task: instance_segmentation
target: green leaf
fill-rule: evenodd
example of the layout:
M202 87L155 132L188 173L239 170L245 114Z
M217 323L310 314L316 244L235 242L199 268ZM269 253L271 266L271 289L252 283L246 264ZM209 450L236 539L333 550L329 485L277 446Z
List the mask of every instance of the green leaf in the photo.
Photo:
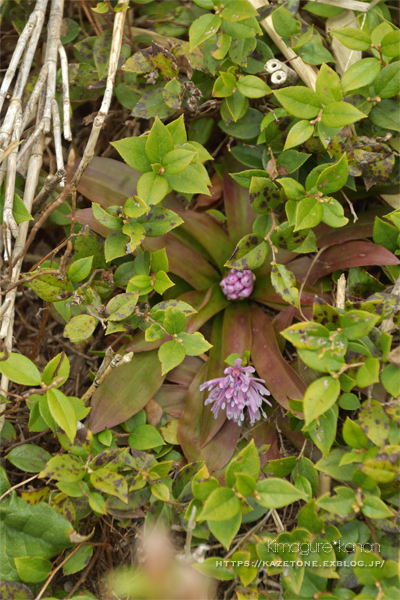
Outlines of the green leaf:
M110 300L106 307L108 315L108 319L111 321L120 321L128 317L133 313L136 306L139 295L139 292L127 292L116 296Z
M137 196L132 197L127 199L124 208L124 212L127 217L132 218L137 218L147 213L149 209L146 203L141 199Z
M253 439L252 441L231 460L226 471L225 477L226 485L231 488L235 485L237 474L246 474L253 478L257 482L260 472L260 459Z
M109 229L120 229L123 223L122 218L113 216L107 212L97 203L93 202L92 207L93 214L96 220L103 225Z
M156 273L159 271L167 272L169 269L169 264L166 250L167 249L163 248L152 253L151 260L151 268L152 272Z
M186 327L186 317L182 312L175 308L169 307L165 312L163 323L164 327L170 335L174 335L178 334L183 331Z
M68 276L71 281L78 282L82 281L88 277L91 272L92 268L93 256L92 257L88 257L76 260L68 269Z
M128 487L126 479L122 476L114 471L105 468L101 468L91 473L90 478L91 483L98 491L120 498L123 502L128 503Z
M400 55L400 30L396 29L396 30L390 32L386 34L383 38L381 42L381 51L383 55L391 57L396 57Z
M354 509L354 505L357 505L357 499L354 491L346 487L335 487L336 496L330 497L329 492L318 498L317 505L321 508L335 514L344 515L348 515L352 513Z
M335 440L336 434L338 415L338 407L335 405L318 418L318 421L313 421L308 427L304 427L302 431L306 431L312 440L326 458L327 457L332 445Z
M356 377L356 382L357 386L361 388L365 388L369 386L379 382L379 373L380 363L378 359L374 358L368 358L362 366L358 369Z
M281 90L275 90L274 94L280 103L289 114L301 119L311 119L315 117L319 114L321 107L321 103L316 93L312 90L308 88L299 86L294 86L292 87L288 87Z
M260 78L253 75L240 76L236 84L237 88L241 94L246 97L251 98L260 98L266 95L271 93L270 87Z
M159 203L164 198L168 191L168 182L162 175L153 172L143 173L139 180L137 187L138 196L148 205L154 205Z
M249 101L237 88L234 93L230 96L225 98L226 105L234 121L236 122L242 118L246 113L248 109L249 105Z
M340 102L343 97L343 93L341 83L339 77L336 72L325 64L322 64L321 68L316 81L316 93L322 104L327 105L333 102Z
M26 207L22 199L16 194L14 194L13 205L13 215L16 222L18 224L34 219L30 213ZM5 192L3 187L0 193L0 217L3 221L3 210L5 198Z
M213 14L204 14L193 22L189 30L190 51L191 51L204 41L208 39L215 34L218 30L221 24L221 20L220 16Z
M70 322L65 326L64 331L64 337L69 338L71 342L78 343L90 337L94 331L96 327L96 319L90 315L86 315L82 314L72 318Z
M163 91L163 98L166 104L171 108L177 110L181 108L182 101L181 98L183 90L180 82L175 78L173 78L164 86Z
M19 581L19 575L14 562L14 557L22 557L29 553L31 557L49 559L58 554L65 549L71 547L69 537L74 530L70 523L60 514L46 503L42 502L31 506L14 492L9 499L3 500L0 509L0 517L2 524L2 533L1 572L3 579L11 581Z
M129 137L115 142L111 142L111 145L115 147L125 162L134 169L140 172L146 172L151 170L151 165L149 160L146 155L145 149L146 147L147 137Z
M347 156L345 152L338 162L324 169L319 176L317 182L317 189L325 195L327 194L331 194L340 190L346 183L348 176L348 171Z
M221 72L220 76L216 80L213 88L212 95L218 98L226 98L232 95L236 85L236 80L233 74L229 73L223 73Z
M336 29L331 31L331 35L335 37L346 47L352 50L361 51L368 50L372 42L370 37L367 32L361 30L354 27L343 27L345 28Z
M172 151L174 148L174 143L173 138L166 126L162 123L158 117L156 118L146 142L146 154L151 164L152 163L162 163L163 159L167 153Z
M190 164L184 171L178 174L170 174L166 173L165 177L169 185L176 191L185 194L190 194L203 193L210 196L209 190L207 186L207 182L200 176L198 171L193 164Z
M65 432L72 443L73 443L76 434L77 420L75 409L68 397L59 390L54 388L47 391L46 394L50 411L51 414L57 424Z
M66 562L63 567L63 575L66 576L74 574L84 569L89 563L93 554L93 547L89 545L85 545L80 547Z
M228 52L231 45L232 38L228 35L222 34L218 36L217 46L217 50L215 50L211 53L213 57L217 60L223 60Z
M347 102L333 102L324 107L321 119L322 123L328 127L333 128L341 128L367 117L367 116L355 107Z
M36 557L32 558L28 557L19 557L14 559L18 573L22 581L28 583L42 583L48 576L52 569L52 565L50 561L43 558Z
M36 473L40 472L51 458L51 454L44 449L33 444L23 444L12 449L5 457L16 467L28 473Z
M260 124L263 119L263 116L261 112L253 108L249 108L244 116L239 119L237 123L231 123L228 125L223 121L219 121L219 126L225 133L241 140L250 140L256 137L260 132Z
M301 200L306 197L306 192L303 186L298 182L294 179L287 177L278 180L278 183L283 187L285 194L289 200L296 201L296 202Z
M68 377L70 370L70 365L68 357L62 352L55 356L46 366L43 372L42 377L43 381L46 385L50 385L54 380L60 377L64 378L62 382L57 385L57 388L64 384Z
M376 459L378 460L366 460L361 467L362 472L366 474L370 478L379 483L389 483L395 479L399 469L388 460Z
M300 29L299 24L290 12L284 6L280 7L272 13L272 19L274 27L277 33L282 37L287 39L298 33Z
M345 443L353 448L360 449L368 448L369 442L368 438L362 429L358 424L347 417L343 427L342 433Z
M394 100L384 99L379 103L375 106L372 109L369 116L372 123L382 128L399 132L400 130L400 125L398 117L398 103Z
M268 179L264 177L252 177L249 189L249 199L252 207L255 212L262 214L268 213L279 205L280 201L280 193L276 185Z
M239 500L233 491L227 488L222 487L214 490L210 495L206 501L201 516L201 520L221 521L226 521L235 517L240 511L240 504Z
M299 291L295 286L297 282L293 273L283 265L278 264L276 262L272 263L271 280L273 286L276 292L288 303L298 308L299 304Z
M216 521L208 520L207 523L209 528L211 532L218 541L223 544L226 549L229 549L230 545L237 534L240 528L242 521L242 515L240 510L235 516L228 520L220 521Z
M109 262L116 258L120 257L125 256L126 247L130 240L129 236L125 235L121 230L117 230L110 233L107 237L105 243L105 258L106 262Z
M263 238L263 236L255 234L249 234L240 240L233 253L224 266L239 269L255 269L263 264L267 255L267 245Z
M342 89L345 94L353 90L356 90L369 84L372 83L379 74L381 70L381 65L379 60L375 58L365 58L351 66L347 69L342 78Z
M0 361L0 372L4 375L11 381L21 385L30 386L39 386L42 380L41 376L37 368L31 360L21 354L11 353L7 359Z
M396 398L400 395L400 381L398 369L395 365L391 364L386 366L383 370L381 374L381 381L383 385L390 395Z
M220 557L210 557L205 559L202 563L194 563L192 567L193 568L204 576L222 581L228 581L234 579L235 575L234 571L230 571L224 566L220 566ZM239 526L240 526L241 521L240 519ZM193 0L196 2L199 0Z
M322 221L328 225L335 228L342 227L348 223L349 219L344 216L344 211L343 207L338 200L329 197L327 202L326 200L322 205L323 209L323 214Z
M304 396L303 407L306 425L308 425L315 419L316 419L334 405L340 393L340 384L338 380L327 376L325 376L316 380L308 386Z
M222 11L221 14L222 18L228 21L239 21L258 15L257 10L246 0L230 0Z
M322 219L323 215L323 210L322 205L316 198L308 197L300 201L297 206L296 210L295 227L294 231L306 229L314 227L318 225Z
M256 490L260 498L255 497L258 504L269 509L274 508L280 508L288 505L300 500L307 500L306 494L297 489L290 483L287 480L270 477L257 483Z
M82 480L85 474L86 470L80 459L69 454L62 455L57 455L49 460L43 470L39 473L39 478L49 478L68 483L73 483Z
M129 445L136 450L143 451L153 449L160 446L165 445L165 443L162 437L155 427L150 425L144 424L137 426L129 437L128 442Z
M162 163L165 169L165 172L169 174L177 174L182 172L193 160L196 155L195 151L194 153L187 150L181 149L175 149L165 155Z
M286 139L284 147L284 151L297 146L301 144L307 140L313 135L314 131L314 126L310 124L308 120L301 120L291 127Z
M392 97L400 93L400 64L398 61L384 67L374 82L375 95L383 99Z
M131 114L133 116L145 119L148 119L152 117L165 118L173 115L177 110L168 107L163 98L163 87L154 87L144 94L139 102L135 106Z
M154 288L156 292L160 294L164 294L165 291L171 287L175 285L164 271L158 271L155 276L154 283Z
M364 432L368 437L376 446L381 447L388 443L390 425L390 421L379 401L372 399L372 400L364 402L359 412L358 416L359 422Z
M393 513L391 509L379 498L375 496L369 494L364 496L362 509L361 507L362 512L366 517L376 519L383 519L392 517Z
M379 315L373 315L369 312L357 310L352 310L343 315L340 316L340 327L343 329L343 333L348 340L357 340L367 335L379 320Z
M162 375L164 375L177 366L182 363L185 357L186 352L183 345L175 340L165 342L160 348L158 352L159 359L162 365Z
M182 342L184 348L187 356L197 356L206 352L213 346L207 342L202 334L198 332L191 334L183 332L179 334L179 338Z
M258 34L262 36L262 31L255 17L250 17L239 22L229 21L225 19L222 20L222 30L229 35L234 39L244 39L251 38Z

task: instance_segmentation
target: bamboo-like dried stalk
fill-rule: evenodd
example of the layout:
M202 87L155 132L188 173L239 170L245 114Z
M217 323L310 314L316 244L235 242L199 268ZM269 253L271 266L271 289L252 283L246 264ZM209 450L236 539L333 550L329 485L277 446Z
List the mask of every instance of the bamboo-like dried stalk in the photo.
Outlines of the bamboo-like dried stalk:
M28 29L22 43L17 45L19 56L13 58L7 84L3 89L3 99L13 78L23 51L26 48L11 100L0 131L0 145L5 146L12 132L13 141L18 142L2 165L0 176L4 171L5 163L7 167L7 179L4 218L6 229L6 258L10 264L10 290L7 294L3 306L0 333L0 339L4 340L6 349L10 352L12 347L14 315L17 286L12 287L19 279L24 254L23 252L29 227L29 221L23 222L18 228L12 214L16 169L25 153L30 149L30 155L23 200L27 210L31 212L43 159L44 135L50 128L53 121L58 170L63 169L60 120L57 103L55 99L57 62L59 52L61 25L65 0L51 0L51 10L47 29L48 33L45 63L23 115L21 102L43 25L48 0L38 0L32 16L33 28ZM21 133L32 117L39 98L40 102L36 117L36 127L31 137L32 141L28 140L18 156L18 150ZM9 381L3 374L0 385L7 393ZM17 238L11 253L10 232ZM4 422L4 414L0 419L0 432ZM68 88L64 86L64 94L68 92ZM60 51L61 60L65 59Z
M60 58L62 79L63 99L63 130L64 138L69 141L72 140L72 135L70 125L70 104L69 91L68 68L68 61L67 57L66 52L63 45L59 42L58 50Z
M30 39L23 43L26 49L19 72L14 89L13 96L3 122L0 132L0 147L3 147L9 143L10 137L13 130L16 117L22 106L22 98L29 75L44 21L46 8L48 0L38 0L33 13L35 16L35 23ZM9 82L7 88L7 90L15 74L15 69L10 74Z
M291 61L291 65L298 75L309 88L315 90L316 79L318 74L318 70L312 66L307 64L289 47L288 48L280 35L275 30L271 16L269 16L261 22L262 26L283 55L287 59ZM268 0L249 0L253 7L257 9L269 5Z
M318 2L322 4L331 5L337 8L350 9L359 12L367 12L382 0L374 0L371 3L361 2L357 0L307 0L310 2Z
M126 10L121 9L115 16L107 79L106 88L100 109L94 120L92 130L83 155L76 172L71 183L71 190L78 185L82 177L84 172L94 155L95 148L99 135L108 113L111 102L121 48L126 12ZM128 6L129 0L119 0L118 7Z

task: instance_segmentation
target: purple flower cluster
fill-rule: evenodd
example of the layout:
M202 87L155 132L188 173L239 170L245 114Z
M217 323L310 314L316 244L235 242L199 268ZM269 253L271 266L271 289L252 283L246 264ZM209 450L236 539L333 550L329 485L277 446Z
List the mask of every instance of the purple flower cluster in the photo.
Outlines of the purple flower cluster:
M270 392L260 383L265 383L264 379L254 378L251 374L256 370L252 367L241 367L242 358L237 358L234 363L234 367L229 367L224 370L225 377L222 377L210 380L200 386L201 392L208 388L209 395L204 404L206 405L216 402L211 409L216 419L220 409L226 410L227 418L232 419L240 426L244 420L244 408L248 408L251 426L262 417L267 417L262 408L262 401L271 406L270 402L261 396L269 396Z
M255 278L251 270L243 270L231 269L230 273L220 282L222 290L229 300L234 300L249 297L253 290L253 286Z

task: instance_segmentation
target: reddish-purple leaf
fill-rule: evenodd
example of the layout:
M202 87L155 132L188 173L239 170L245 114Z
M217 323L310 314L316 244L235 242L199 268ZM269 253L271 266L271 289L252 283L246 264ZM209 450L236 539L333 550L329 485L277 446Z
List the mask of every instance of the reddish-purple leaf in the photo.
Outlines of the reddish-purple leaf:
M224 362L223 349L223 342L224 330L223 325L224 317L223 313L219 313L214 319L213 324L211 342L213 346L210 351L209 358L207 362L207 368L206 381L223 376L223 369L227 366ZM211 411L212 405L203 406L201 425L201 448L210 442L215 435L219 431L226 420L226 413L223 409L219 411L216 419ZM203 403L208 395L207 389L203 393Z
M274 460L280 458L278 432L274 421L268 419L254 427L254 428L247 437L248 442L253 437L256 447L258 448L265 444L270 445L270 447L267 451L260 455L261 469L268 460ZM273 409L271 409L266 412L271 413Z
M154 400L159 404L166 413L176 418L180 418L184 410L186 402L186 397L188 390L188 386L168 384L163 384L154 396Z
M388 250L379 245L364 241L352 241L341 244L332 246L323 251L315 263L308 277L307 282L311 284L315 283L318 279L335 271L349 268L374 265L378 266L387 265L396 265L400 264L400 260Z
M100 387L95 392L92 399L92 408L90 414L90 428L93 434L122 423L141 410L159 389L164 379L161 375L161 368L157 351L139 353L134 356L130 363L118 367L111 373Z
M267 387L270 391L274 399L282 405L285 409L289 409L288 399L295 399L302 400L306 387L304 383L290 365L286 362L281 353L278 346L273 326L268 316L257 306L253 305L252 309L253 327L253 342L251 355L253 363L260 377L264 379Z
M79 192L90 200L99 204L104 208L115 205L124 205L126 199L133 196L136 192L137 181L142 174L136 171L124 163L113 159L102 157L93 157L85 171L83 176L77 188ZM76 168L77 168L80 160L76 161Z
M317 247L321 248L337 244L342 244L349 241L364 239L372 236L375 218L377 216L381 217L391 211L390 206L381 206L371 211L367 211L360 214L356 223L351 222L340 228L331 228L325 224L321 223L318 227L315 232L317 236Z
M233 253L234 247L227 235L220 225L213 218L206 214L189 211L176 210L177 214L184 220L184 225L181 225L181 229L185 230L191 234L209 253L214 260L217 266L222 267L231 255Z
M233 180L233 178L228 174L242 169L239 164L232 157L231 153L225 153L225 160L224 185L224 202L227 219L229 237L235 246L241 238L252 232L252 226L257 215L252 208L250 202L248 189L241 186Z
M184 360L180 365L169 372L166 377L167 380L175 383L187 386L191 384L194 377L198 372L203 365L204 365L204 361L200 358L196 356L186 356Z
M224 467L231 458L240 435L240 428L232 421L226 420L221 428L211 441L204 448L200 448L201 428L201 421L203 408L210 410L210 407L204 407L203 402L204 401L203 394L199 392L199 387L204 381L206 376L207 364L205 364L196 376L187 393L185 410L178 423L178 435L182 449L188 461L192 462L204 460L209 471L213 472Z
M170 233L163 236L152 238L147 237L143 244L144 248L153 252L160 249L165 248L168 256L170 271L185 280L194 288L198 290L202 290L208 288L215 282L220 280L220 276L213 266L191 248L178 239Z
M218 284L214 284L210 295L208 289L206 293L203 291L190 291L179 296L179 299L186 302L199 311L189 317L187 325L187 332L192 333L199 330L207 321L229 305L229 301L222 292Z
M230 304L224 313L222 339L222 348L224 361L230 354L236 353L242 356L246 350L250 352L252 344L252 335L251 310L247 301L235 302Z
M283 352L285 346L286 340L279 333L291 325L293 318L295 314L295 309L293 306L289 306L279 312L272 321L272 324L274 328L278 345L281 352Z

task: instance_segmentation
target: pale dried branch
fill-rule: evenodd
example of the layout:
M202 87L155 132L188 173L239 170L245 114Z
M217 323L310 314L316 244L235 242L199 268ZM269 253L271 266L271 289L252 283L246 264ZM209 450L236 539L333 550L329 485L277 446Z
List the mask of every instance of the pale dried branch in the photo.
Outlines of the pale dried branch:
M83 155L72 182L72 187L77 187L82 177L84 172L94 155L95 148L99 135L108 113L111 102L113 89L117 71L122 42L123 32L126 14L126 10L120 10L115 16L112 41L110 53L109 64L106 88L100 109L94 120L92 130ZM119 0L118 5L128 5L128 0Z
M285 58L291 61L291 64L298 75L310 89L315 90L316 79L318 74L318 70L312 66L307 64L289 47L287 47L284 41L279 34L275 30L271 16L269 16L261 22L262 27L264 28L269 36L276 45ZM256 9L269 5L268 0L249 0L253 6Z

